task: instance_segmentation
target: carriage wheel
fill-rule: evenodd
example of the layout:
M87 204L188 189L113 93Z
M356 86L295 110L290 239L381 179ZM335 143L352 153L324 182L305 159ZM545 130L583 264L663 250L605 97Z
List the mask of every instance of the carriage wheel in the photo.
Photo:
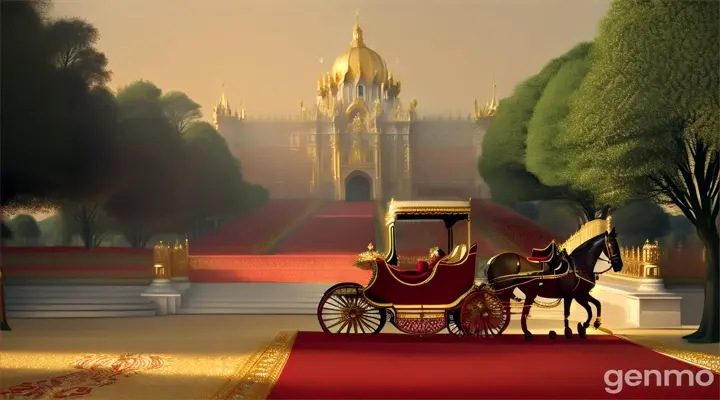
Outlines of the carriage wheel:
M493 292L485 290L479 290L468 295L461 305L460 310L460 324L463 331L470 336L493 337L499 335L506 329L509 324L510 318L510 308L501 301Z
M351 335L376 334L380 332L385 325L387 316L385 309L377 308L369 303L362 294L362 286L356 283L340 283L327 290L318 305L317 316L322 330L327 333Z
M462 329L460 325L460 308L455 308L457 309L447 311L447 329L449 333L458 336L466 336Z

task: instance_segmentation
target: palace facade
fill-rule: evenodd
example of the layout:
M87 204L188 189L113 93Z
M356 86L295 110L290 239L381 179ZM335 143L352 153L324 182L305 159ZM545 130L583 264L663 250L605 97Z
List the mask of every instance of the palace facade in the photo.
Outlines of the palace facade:
M318 198L355 201L379 199L449 198L489 197L488 189L477 172L476 161L481 152L482 138L498 106L494 88L492 98L481 108L475 100L474 113L466 116L446 117L419 117L417 112L418 102L414 99L406 104L400 101L401 83L390 71L384 59L365 44L363 33L358 21L353 30L350 48L336 59L331 71L318 79L316 104L307 108L301 101L298 116L286 119L267 119L247 117L244 110L233 110L224 92L213 111L214 124L227 141L236 157L241 160L244 175L248 180L266 186L273 198Z

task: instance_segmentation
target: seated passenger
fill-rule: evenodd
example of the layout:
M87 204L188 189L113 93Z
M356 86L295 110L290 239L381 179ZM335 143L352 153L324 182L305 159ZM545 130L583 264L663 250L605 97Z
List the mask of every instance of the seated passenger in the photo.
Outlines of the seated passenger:
M418 260L417 267L417 272L423 273L428 271L436 266L438 262L444 258L446 254L443 250L438 247L434 247L430 249L429 258L430 256L430 262L423 260Z

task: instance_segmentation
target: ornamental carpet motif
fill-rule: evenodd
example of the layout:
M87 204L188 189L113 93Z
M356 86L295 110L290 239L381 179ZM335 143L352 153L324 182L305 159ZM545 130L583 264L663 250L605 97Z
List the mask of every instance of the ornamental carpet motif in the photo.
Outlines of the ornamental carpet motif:
M121 378L131 376L144 371L159 369L166 365L167 359L156 355L123 354L119 355L102 355L89 355L79 359L70 366L78 370L68 374L34 382L24 382L0 391L0 399L6 400L35 399L69 399L78 398L89 395L94 389L116 383Z

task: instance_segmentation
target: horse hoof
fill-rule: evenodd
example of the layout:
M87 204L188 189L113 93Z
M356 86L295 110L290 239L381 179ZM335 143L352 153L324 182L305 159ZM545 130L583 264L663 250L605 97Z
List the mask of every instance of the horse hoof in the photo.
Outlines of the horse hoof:
M588 327L589 329L590 324L588 323L584 323L582 324L583 328L587 329Z
M584 324L582 324L578 323L577 331L580 338L582 339L586 338L586 328Z
M529 332L524 334L524 337L526 341L531 341L533 339L533 335Z
M596 329L599 329L601 325L602 324L598 321L596 321L593 323L593 327Z
M566 339L571 339L572 337L572 332L571 328L567 327L564 331L564 335Z
M557 333L553 330L552 329L549 333L549 339L551 340L555 340L557 336Z

